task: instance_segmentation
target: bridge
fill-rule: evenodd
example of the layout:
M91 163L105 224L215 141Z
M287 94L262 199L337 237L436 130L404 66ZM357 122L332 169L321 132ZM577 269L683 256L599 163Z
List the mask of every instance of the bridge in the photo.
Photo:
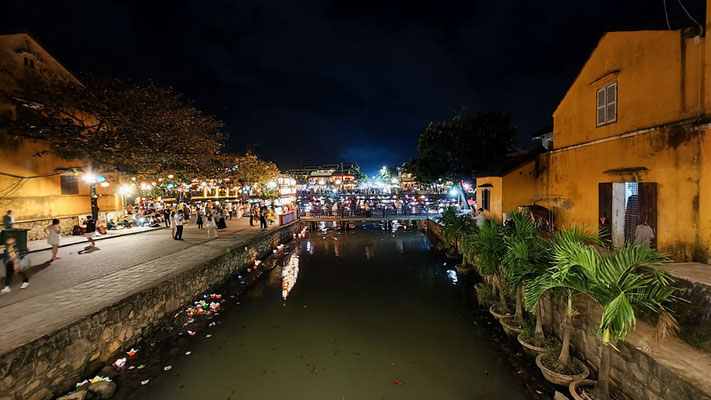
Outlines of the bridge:
M357 210L343 208L338 210L329 210L323 209L306 211L302 209L299 210L299 217L303 220L316 222L329 221L343 222L358 221L390 221L394 220L413 221L421 221L439 215L438 210L431 208L424 208L410 209L406 211L390 208L376 208L368 210L361 209Z

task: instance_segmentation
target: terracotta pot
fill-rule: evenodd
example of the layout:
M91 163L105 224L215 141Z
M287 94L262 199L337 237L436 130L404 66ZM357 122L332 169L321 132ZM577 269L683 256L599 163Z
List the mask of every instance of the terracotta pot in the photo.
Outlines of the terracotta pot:
M474 270L474 266L472 265L467 265L457 264L456 267L457 272L464 275L468 274Z
M517 335L523 332L523 328L518 326L515 320L515 315L507 315L499 319L499 321L503 327L506 333L510 335Z
M581 380L576 380L570 383L568 387L569 387L569 391L571 396L574 400L590 400L590 396L581 396L578 394L576 389L580 386L594 386L598 381L587 379L583 379Z
M520 333L517 337L518 342L521 344L524 349L524 353L525 352L530 356L537 356L537 355L546 353L547 349L543 347L536 346L527 342L523 339L522 338Z
M571 360L573 363L577 363L583 368L583 372L579 374L573 375L562 374L550 369L543 365L542 360L545 354L541 354L536 357L536 363L546 380L556 385L567 386L573 381L585 379L589 374L589 368L581 361L571 356Z
M512 315L510 313L502 314L500 314L494 310L495 308L496 307L500 305L500 303L496 302L498 303L492 304L489 308L489 312L498 319L500 319L506 316Z

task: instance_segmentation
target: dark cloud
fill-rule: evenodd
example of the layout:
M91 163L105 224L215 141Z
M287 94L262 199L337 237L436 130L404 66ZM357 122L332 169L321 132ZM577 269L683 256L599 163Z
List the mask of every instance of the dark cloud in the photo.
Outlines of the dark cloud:
M661 28L665 25L662 1L643 0L582 2L578 1L394 1L242 1L104 2L86 1L28 1L5 5L0 21L4 28L24 26L74 70L87 70L171 85L224 121L231 136L228 149L236 152L252 147L284 169L302 164L335 161L359 161L370 174L385 163L398 164L415 155L417 137L429 121L446 120L464 103L474 110L510 110L524 137L543 126L604 30L621 28ZM690 25L677 3L667 1L673 26ZM705 0L683 0L696 17L702 19Z

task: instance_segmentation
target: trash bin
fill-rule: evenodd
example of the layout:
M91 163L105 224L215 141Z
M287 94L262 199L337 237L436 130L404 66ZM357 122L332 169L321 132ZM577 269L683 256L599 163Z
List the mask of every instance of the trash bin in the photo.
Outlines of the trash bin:
M27 241L27 235L28 229L11 229L7 230L2 230L0 233L0 245L4 246L8 237L13 237L16 241L16 249L21 252L28 252Z

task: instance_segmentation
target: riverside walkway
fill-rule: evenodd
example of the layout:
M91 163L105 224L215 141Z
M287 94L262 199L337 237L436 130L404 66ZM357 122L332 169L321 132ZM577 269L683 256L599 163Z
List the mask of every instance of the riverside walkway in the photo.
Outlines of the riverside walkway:
M60 248L59 255L62 259L50 263L50 250L30 253L33 267L29 272L30 286L25 289L19 289L20 279L15 277L11 293L0 296L0 311L5 322L0 325L0 355L43 336L166 279L189 269L205 261L223 254L226 249L240 242L247 242L264 231L255 226L250 226L248 217L237 220L227 221L228 228L215 239L207 239L207 230L198 230L195 225L186 225L182 241L172 240L170 228L96 241L98 250L83 252L88 242L82 242ZM269 227L269 232L279 226L274 225Z

